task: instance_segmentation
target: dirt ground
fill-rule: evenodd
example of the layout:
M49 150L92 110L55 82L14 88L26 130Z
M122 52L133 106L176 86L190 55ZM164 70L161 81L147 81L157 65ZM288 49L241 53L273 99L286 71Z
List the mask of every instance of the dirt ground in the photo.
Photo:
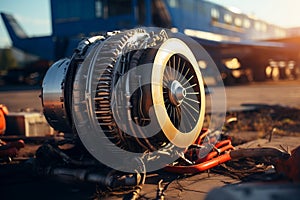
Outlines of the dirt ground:
M205 199L207 195L212 189L227 186L232 186L239 184L253 183L267 185L271 183L291 184L289 180L275 173L272 166L263 165L257 160L242 159L235 161L230 161L225 164L220 165L208 171L192 175L181 175L169 173L162 170L147 175L146 183L143 187L139 195L139 199L156 199L158 183L161 179L164 190L165 199ZM245 148L274 147L288 151L293 149L300 145L300 109L276 105L263 105L250 105L256 109L241 111L229 111L226 118L228 123L224 127L224 134L230 137L233 143L236 148ZM0 198L3 199L123 199L124 194L117 194L106 191L100 191L96 189L96 185L91 183L86 183L65 181L47 177L40 177L35 174L27 158L34 158L36 149L42 144L39 142L29 141L24 149L20 151L16 161L9 164L3 163L0 166ZM300 185L292 184L292 188Z
M276 105L256 104L248 105L255 109L238 112L228 112L226 119L228 123L225 125L224 130L226 132L232 137L232 141L234 145L239 145L246 142L257 139L262 138L271 138L271 140L273 136L296 136L300 137L300 109L291 107Z

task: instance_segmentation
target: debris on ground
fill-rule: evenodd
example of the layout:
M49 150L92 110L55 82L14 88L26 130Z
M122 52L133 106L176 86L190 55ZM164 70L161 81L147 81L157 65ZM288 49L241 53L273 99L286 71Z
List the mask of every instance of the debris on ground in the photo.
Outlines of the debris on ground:
M262 190L256 189L257 183L267 189L266 191L273 191L277 187L275 195L284 195L288 192L294 192L287 189L287 186L291 188L296 187L299 181L300 157L299 136L300 138L300 110L296 108L283 107L278 105L274 106L264 105L257 105L255 109L251 110L236 112L227 112L227 119L231 119L228 124L224 128L224 136L232 141L236 150L244 149L267 148L275 148L292 156L287 159L281 159L275 160L261 157L245 157L237 159L232 159L213 168L204 170L202 173L190 174L176 174L167 172L163 170L148 173L142 189L138 188L127 196L136 197L140 199L212 199L209 191L231 193L237 194L231 199L239 199L239 194L244 195L244 193L238 192L238 188L244 188L252 191L261 194ZM0 177L3 182L0 186L4 189L4 197L10 195L11 199L24 198L29 198L34 199L40 195L46 196L50 199L59 196L69 199L79 197L97 199L120 199L124 197L124 193L116 194L97 188L95 194L91 194L91 186L88 190L82 183L58 182L53 182L53 179L44 178L40 179L33 175L30 169L31 159L35 157L35 151L42 144L26 143L25 147L19 151L19 156L28 158L24 161L14 162L10 164L0 164ZM22 190L23 194L13 193L14 190ZM43 183L45 187L41 188L39 183ZM278 189L278 182L282 185ZM252 185L243 186L251 183ZM219 189L211 190L215 188L221 188ZM57 191L55 194L51 191ZM209 198L206 196L209 192ZM25 182L28 184L20 184Z

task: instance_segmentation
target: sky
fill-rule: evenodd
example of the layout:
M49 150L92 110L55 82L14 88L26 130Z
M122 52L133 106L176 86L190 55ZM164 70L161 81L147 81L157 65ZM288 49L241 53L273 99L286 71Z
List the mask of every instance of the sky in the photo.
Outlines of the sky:
M300 27L300 0L206 0L222 5L226 5L224 6L239 8L241 12L248 14L254 15L258 18L266 21L273 24L281 26L286 28L295 27Z
M300 0L207 0L215 3L229 7L234 7L240 9L241 12L248 14L254 15L258 18L283 27L293 27L300 26ZM51 24L50 0L0 0L0 11L14 15L17 20L25 31L30 36L34 36L51 35ZM8 34L1 18L0 20L0 48L9 47L11 44Z

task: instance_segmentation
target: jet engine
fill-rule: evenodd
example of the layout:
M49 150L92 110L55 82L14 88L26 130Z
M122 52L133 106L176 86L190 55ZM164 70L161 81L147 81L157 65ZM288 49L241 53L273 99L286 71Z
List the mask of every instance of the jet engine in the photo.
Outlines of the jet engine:
M117 187L121 185L131 186L140 185L141 176L109 176L103 164L118 171L127 172L135 174L143 174L145 170L150 171L157 170L174 161L182 154L184 150L198 138L203 125L205 109L205 97L204 86L199 66L188 40L182 35L173 33L164 29L154 28L138 28L121 32L111 32L104 35L91 37L80 42L72 57L59 60L53 64L46 74L43 81L41 98L45 116L49 124L56 130L64 134L64 139L53 143L46 143L37 150L36 159L41 173L51 175L73 177L77 179L100 183L110 188ZM72 145L72 148L64 148L65 144ZM151 166L144 163L151 162Z
M103 36L96 36L82 41L71 58L62 59L52 65L44 79L42 89L42 102L45 116L48 122L54 129L62 132L71 137L81 132L87 128L83 122L87 120L96 121L93 125L99 126L107 138L118 147L125 150L134 152L155 151L170 143L180 148L184 148L191 144L198 136L202 127L205 109L204 86L200 70L196 60L186 41L174 34L163 29L139 28L122 32L109 33ZM80 110L80 104L85 105L84 109ZM87 118L81 113L85 113Z

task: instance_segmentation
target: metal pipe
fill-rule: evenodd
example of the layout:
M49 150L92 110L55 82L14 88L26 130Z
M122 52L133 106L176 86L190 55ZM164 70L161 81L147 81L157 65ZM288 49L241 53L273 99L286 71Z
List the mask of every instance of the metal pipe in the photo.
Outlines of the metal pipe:
M169 165L165 167L165 170L170 172L177 173L185 173L189 174L198 173L209 169L223 163L233 159L247 158L264 157L273 157L282 159L286 159L290 158L290 154L286 152L279 149L273 148L251 148L249 149L245 149L231 150L230 152L211 159L204 162L197 163L193 165L185 166L173 166Z
M97 171L98 172L91 172L91 170L87 169L76 169L57 167L55 168L49 168L48 171L48 175L58 176L59 177L63 178L89 182L96 183L109 188L114 189L122 187L133 187L139 185L140 181L141 181L141 177L139 173L133 174L129 174L120 176L116 174L110 173L105 173Z

